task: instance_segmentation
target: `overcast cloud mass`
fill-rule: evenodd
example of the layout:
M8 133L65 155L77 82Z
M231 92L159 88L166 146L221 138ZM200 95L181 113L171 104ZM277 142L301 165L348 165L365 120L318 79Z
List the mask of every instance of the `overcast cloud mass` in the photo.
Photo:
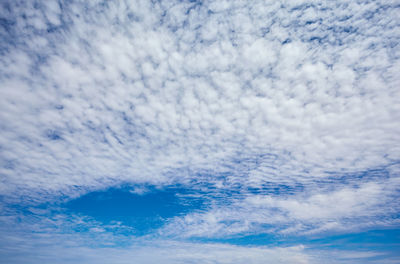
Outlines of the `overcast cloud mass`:
M242 1L137 0L128 1L32 1L0 1L0 263L375 263L400 263L400 73L400 2L387 0L331 1L314 0Z

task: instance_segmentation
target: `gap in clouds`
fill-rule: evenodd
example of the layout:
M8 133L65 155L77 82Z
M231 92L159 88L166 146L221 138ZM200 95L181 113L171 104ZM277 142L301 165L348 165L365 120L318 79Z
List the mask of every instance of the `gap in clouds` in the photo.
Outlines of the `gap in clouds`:
M400 229L394 228L381 229L350 233L330 233L318 234L311 236L292 236L269 234L257 234L245 235L228 238L211 238L192 239L192 241L199 243L211 243L228 244L240 246L259 246L268 245L272 247L289 247L301 244L310 251L341 252L359 251L360 255L376 252L376 256L372 256L375 261L381 261L390 258L395 258L400 256ZM344 255L340 257L339 253L336 257L343 260L350 257Z
M75 199L68 201L60 206L66 209L68 213L89 217L102 224L110 224L117 223L132 227L135 231L135 235L142 235L153 231L159 228L172 218L182 216L191 212L199 212L206 209L209 202L206 197L200 195L194 190L176 186L160 189L153 186L136 186L132 188L126 187L112 188L90 192Z

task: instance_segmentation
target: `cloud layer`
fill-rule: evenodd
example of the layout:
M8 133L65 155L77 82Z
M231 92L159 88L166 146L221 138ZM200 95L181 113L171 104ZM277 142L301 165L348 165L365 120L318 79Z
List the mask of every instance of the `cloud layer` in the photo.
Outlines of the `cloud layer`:
M344 232L380 227L398 227L400 176L400 112L399 7L395 1L330 1L141 1L6 1L0 4L0 193L5 214L1 218L4 226L11 225L18 212L12 205L50 203L74 198L91 191L128 184L140 191L147 186L163 187L182 185L211 200L208 210L172 219L158 232L160 237L189 238L196 237L217 238L256 233L285 234L312 234L330 231Z

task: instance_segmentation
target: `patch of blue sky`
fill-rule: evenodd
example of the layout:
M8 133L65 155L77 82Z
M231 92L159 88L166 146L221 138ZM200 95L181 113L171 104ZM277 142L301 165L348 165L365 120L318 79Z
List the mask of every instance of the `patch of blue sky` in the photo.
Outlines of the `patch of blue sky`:
M389 229L368 230L360 232L340 234L341 233L333 234L325 233L322 237L321 234L292 236L271 234L254 234L235 236L228 238L214 238L210 239L204 238L196 238L202 241L220 242L241 245L254 245L289 246L296 245L300 243L307 245L311 248L326 249L351 250L385 250L389 252L400 252L400 229Z
M111 188L106 190L91 192L84 195L76 199L69 201L61 206L67 209L69 214L76 214L93 218L95 220L104 224L120 223L131 227L135 230L134 235L143 235L156 230L168 222L168 220L174 217L181 217L188 213L201 211L206 209L208 204L207 199L195 191L179 187L171 187L162 189L158 189L150 186L143 186L134 188L129 187L121 188Z
M336 252L330 256L339 261L352 261L352 263L376 263L380 261L384 261L390 259L395 261L400 258L400 229L392 229L388 229L370 230L356 233L336 234L324 234L322 237L318 234L303 236L291 236L271 234L252 234L237 236L226 238L192 238L192 241L207 243L224 243L245 246L260 246L267 245L277 247L288 247L300 244L304 245L309 252ZM340 254L347 252L357 252L360 256L356 254Z

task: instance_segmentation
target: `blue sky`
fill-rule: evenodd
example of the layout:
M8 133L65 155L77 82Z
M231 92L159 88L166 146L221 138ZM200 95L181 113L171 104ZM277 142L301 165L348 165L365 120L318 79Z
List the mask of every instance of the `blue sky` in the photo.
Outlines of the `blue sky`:
M6 1L0 1L0 263L267 263L400 263L400 257L400 48L400 5L395 1L321 1L317 0L243 1L78 1Z

